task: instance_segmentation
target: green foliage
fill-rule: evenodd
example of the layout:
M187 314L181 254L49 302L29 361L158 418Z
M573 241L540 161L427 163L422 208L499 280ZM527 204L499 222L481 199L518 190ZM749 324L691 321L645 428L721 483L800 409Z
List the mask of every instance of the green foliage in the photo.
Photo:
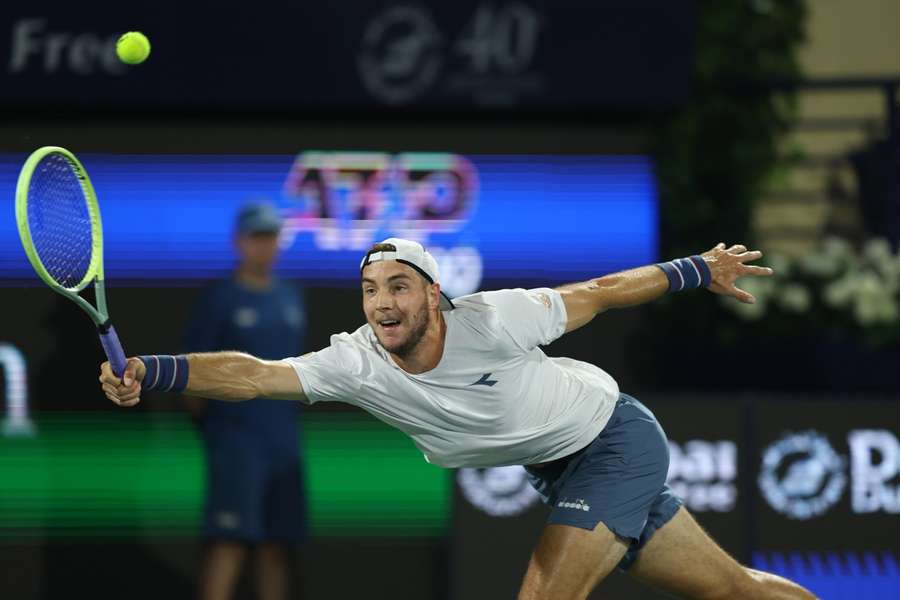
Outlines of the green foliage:
M750 243L750 223L754 202L775 170L778 159L777 141L792 122L794 102L792 93L775 93L769 85L773 82L795 80L801 75L796 52L803 39L807 12L804 0L749 0L731 1L701 0L698 4L698 14L692 99L686 107L668 116L656 129L656 149L661 207L661 250L664 257L681 256L698 252L720 241Z

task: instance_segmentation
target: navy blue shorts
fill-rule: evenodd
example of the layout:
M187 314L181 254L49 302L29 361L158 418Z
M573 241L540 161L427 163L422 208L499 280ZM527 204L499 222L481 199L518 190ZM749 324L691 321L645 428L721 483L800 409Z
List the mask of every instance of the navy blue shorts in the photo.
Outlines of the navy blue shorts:
M255 436L232 430L205 434L207 457L207 488L203 532L204 537L211 540L230 540L251 543L277 543L291 545L303 542L306 534L306 506L299 452L273 448Z
M636 559L639 551L659 528L671 519L683 502L666 484L669 456L666 436L653 414L635 398L621 394L609 422L600 434L584 449L542 467L525 467L531 484L540 494L544 502L552 508L547 524L562 524L592 530L602 521L615 535L630 541L629 550L618 566L626 571Z

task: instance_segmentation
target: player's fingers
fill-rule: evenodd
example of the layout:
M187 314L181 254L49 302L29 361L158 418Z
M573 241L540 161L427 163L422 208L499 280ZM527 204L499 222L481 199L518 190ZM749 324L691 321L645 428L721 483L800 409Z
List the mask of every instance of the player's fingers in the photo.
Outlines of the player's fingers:
M134 381L137 368L134 359L128 359L125 369L122 376L122 383L126 386L130 387Z
M139 403L140 402L140 398L139 396L131 400L126 401L122 401L118 404L123 407L130 407L135 405Z
M756 300L754 296L748 292L737 287L732 285L730 290L731 294L740 301L744 303L750 304L754 304Z
M137 385L117 394L121 401L131 400L136 397L139 397L141 389L139 385Z
M746 251L738 254L739 261L744 262L753 261L762 258L763 254L761 251Z
M107 361L101 364L101 369L100 382L109 382L113 384L118 385L121 383L118 377L116 377L111 368L111 364Z
M746 252L747 250L746 246L745 246L741 244L736 244L731 246L728 250L728 252L741 253Z
M744 274L748 275L763 276L769 276L774 274L773 268L750 265L744 265Z

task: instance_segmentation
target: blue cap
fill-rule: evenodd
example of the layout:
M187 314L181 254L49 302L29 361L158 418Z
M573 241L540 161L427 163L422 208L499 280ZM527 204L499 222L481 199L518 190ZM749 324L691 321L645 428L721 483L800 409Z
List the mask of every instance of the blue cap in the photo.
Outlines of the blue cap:
M283 222L275 207L267 203L251 203L245 205L241 208L237 218L236 228L238 233L242 235L246 235L258 233L279 233L281 229Z

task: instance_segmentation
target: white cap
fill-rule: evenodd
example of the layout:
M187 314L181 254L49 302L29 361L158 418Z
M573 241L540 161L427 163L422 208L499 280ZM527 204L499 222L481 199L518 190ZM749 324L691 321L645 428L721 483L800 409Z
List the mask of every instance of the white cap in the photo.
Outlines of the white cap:
M364 257L360 264L360 270L370 263L388 260L394 260L412 267L430 283L439 283L439 272L437 263L433 256L420 244L416 242L399 238L388 238L379 243L393 245L396 250L392 251L387 250L371 252ZM451 310L455 308L450 298L441 291L440 310Z

